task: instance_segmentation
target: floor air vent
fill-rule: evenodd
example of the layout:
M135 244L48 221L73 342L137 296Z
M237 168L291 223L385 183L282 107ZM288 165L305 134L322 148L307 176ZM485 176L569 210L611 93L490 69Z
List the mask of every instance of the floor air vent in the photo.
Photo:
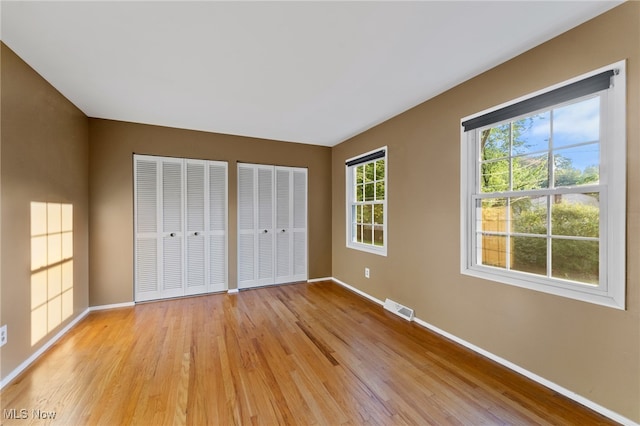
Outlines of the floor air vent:
M414 316L414 311L411 309L393 301L387 298L384 304L384 308L389 311L409 321L412 321Z

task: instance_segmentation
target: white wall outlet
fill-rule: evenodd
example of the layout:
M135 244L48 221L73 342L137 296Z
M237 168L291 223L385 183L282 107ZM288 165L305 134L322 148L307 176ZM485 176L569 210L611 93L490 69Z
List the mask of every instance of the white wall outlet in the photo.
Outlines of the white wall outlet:
M0 347L6 344L7 342L7 325L2 325L4 326L0 327Z
M370 269L366 267L365 266L364 272L365 278L370 278Z

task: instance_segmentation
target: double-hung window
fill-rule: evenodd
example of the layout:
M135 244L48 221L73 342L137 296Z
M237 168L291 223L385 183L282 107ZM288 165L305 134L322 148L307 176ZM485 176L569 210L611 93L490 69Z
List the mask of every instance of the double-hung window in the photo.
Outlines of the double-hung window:
M625 199L626 195L625 86L625 62L620 62L499 107L462 120L461 201L461 273L473 276L621 309L625 308Z
M388 193L387 182L387 148L383 147L346 161L347 227L347 247L361 250L382 255L387 255L387 197Z

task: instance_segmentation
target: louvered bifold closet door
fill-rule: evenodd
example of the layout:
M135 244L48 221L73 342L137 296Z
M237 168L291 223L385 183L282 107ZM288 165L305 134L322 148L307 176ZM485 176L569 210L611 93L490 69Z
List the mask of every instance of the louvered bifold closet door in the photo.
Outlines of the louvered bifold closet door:
M305 281L307 277L307 169L278 166L271 166L251 164L238 164L238 266L239 288L243 288L299 281Z
M209 260L209 292L215 292L227 290L228 287L227 282L228 278L227 265L228 260L227 255L227 219L228 215L227 202L227 162L209 162L208 168L209 186Z
M255 285L256 241L256 212L255 191L256 169L251 165L238 164L238 275L238 288L247 288Z
M293 271L292 258L292 239L293 235L291 226L292 206L291 200L292 172L287 168L276 167L276 176L276 225L275 236L276 240L275 247L275 283L280 283L289 282Z
M274 179L274 171L272 166L257 166L257 188L258 192L257 197L258 203L257 214L258 230L257 234L258 244L257 259L256 257L257 270L256 285L266 285L274 283Z
M184 206L183 202L183 161L179 159L161 159L162 168L162 263L161 294L163 298L182 296L185 294L184 287L184 242L183 219Z
M185 163L186 173L186 280L185 295L199 294L207 292L207 243L208 237L206 233L208 219L206 212L208 193L206 186L208 170L204 161L189 160Z
M227 290L228 285L227 257L227 162L148 156L135 154L134 158L135 240L135 302Z
M134 162L134 197L135 271L134 293L136 302L156 299L160 297L159 278L159 266L158 257L160 241L159 236L158 217L159 195L158 191L160 178L158 163L155 158L137 157Z
M308 173L307 169L297 168L292 170L292 234L293 248L292 252L293 274L290 281L306 281L308 278L308 240L307 242L308 228L307 219L308 215L307 208L308 203L307 196L308 192L307 185L307 179Z

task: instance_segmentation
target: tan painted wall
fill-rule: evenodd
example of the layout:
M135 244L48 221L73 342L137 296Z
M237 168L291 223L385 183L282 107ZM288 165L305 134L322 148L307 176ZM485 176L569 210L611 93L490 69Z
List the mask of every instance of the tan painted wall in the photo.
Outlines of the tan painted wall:
M388 297L414 308L417 317L635 421L640 422L640 234L640 26L640 2L629 2L459 86L335 147L332 152L333 182L333 226L332 259L333 276L382 300ZM460 275L460 119L469 115L617 61L627 57L628 95L627 126L628 139L627 270L627 311L622 311ZM388 258L345 248L345 159L385 145L389 146L388 237ZM364 279L363 267L371 268L371 279Z
M87 309L88 303L88 118L19 58L3 43L1 49L1 123L1 179L2 183L1 202L2 209L1 220L1 313L0 324L8 324L8 342L0 351L0 374L2 379L35 352L67 323ZM73 283L73 315L32 347L31 340L31 244L30 202L72 203L73 207L73 246L74 254Z
M91 242L90 253L91 273L90 305L95 306L133 301L133 194L132 153L225 161L228 161L229 183L228 191L229 197L228 223L229 235L229 288L237 288L237 237L236 233L237 161L300 167L308 167L309 215L309 278L331 277L331 149L326 147L270 141L241 137L105 120L90 119L90 179L91 209L90 224Z

